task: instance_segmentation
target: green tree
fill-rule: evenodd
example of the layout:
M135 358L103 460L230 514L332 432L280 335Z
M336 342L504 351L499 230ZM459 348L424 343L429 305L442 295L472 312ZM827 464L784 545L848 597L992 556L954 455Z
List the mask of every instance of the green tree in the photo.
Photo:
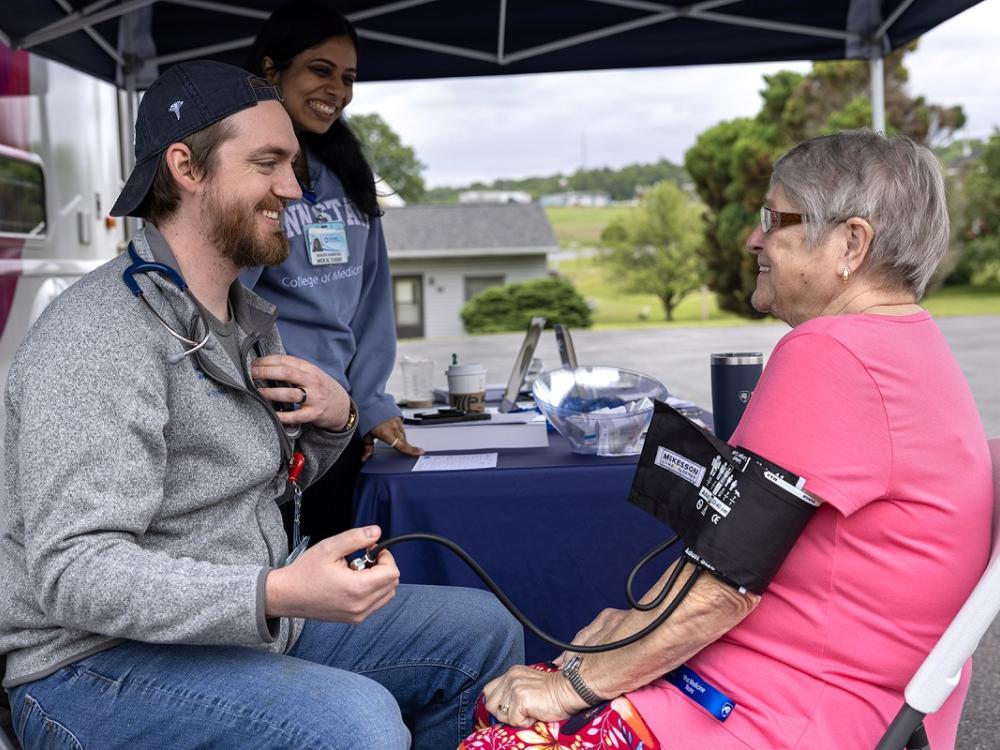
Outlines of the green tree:
M591 310L569 281L559 278L544 278L487 288L475 296L464 305L460 314L466 330L470 333L487 333L505 331L524 331L528 326L532 317L539 316L546 318L548 327L560 323L576 328L583 328L592 326Z
M984 284L1000 283L1000 130L994 132L985 147L979 160L971 170L961 189L961 213L956 227L958 239L961 245L961 253L956 274L973 283Z
M705 207L702 215L704 238L701 253L706 269L705 281L716 293L720 308L749 317L761 317L748 302L756 282L757 262L744 248L746 239L758 218L758 210L766 192L772 164L783 149L776 142L779 129L755 119L743 118L721 123L701 134L696 143L686 154L686 164Z
M616 282L627 292L655 294L663 306L666 320L671 321L675 307L687 293L699 287L703 279L703 262L697 251L703 237L699 228L700 206L673 183L665 180L646 193L638 210L613 220L601 235L602 243L609 248L604 260L613 269Z
M790 140L794 143L806 138L839 130L871 126L871 104L869 96L870 76L867 61L817 61L790 97L790 109L783 113ZM960 106L947 107L928 103L922 96L911 97L905 89L910 75L903 64L904 55L917 49L915 42L893 52L884 59L885 102L887 126L890 131L903 134L920 143L930 146L938 145L965 124L965 114Z
M365 146L373 169L378 177L383 178L387 184L407 202L419 202L426 190L422 174L426 166L419 160L413 148L402 143L398 135L380 115L375 113L361 115L352 115L349 119L349 125ZM379 192L384 192L383 185L376 185Z
M815 62L807 75L786 71L764 77L761 107L756 117L725 121L702 133L685 157L685 166L705 206L703 255L707 269L706 282L716 292L720 308L749 317L760 317L748 302L756 283L756 262L745 249L746 240L758 220L757 213L767 191L773 160L803 139L844 129L870 126L871 105L868 93L869 74L867 61ZM891 132L904 134L919 142L931 146L948 139L966 121L961 107L930 104L922 97L911 97L906 90L908 75L902 61L906 52L916 49L916 44L894 52L884 62L887 129Z

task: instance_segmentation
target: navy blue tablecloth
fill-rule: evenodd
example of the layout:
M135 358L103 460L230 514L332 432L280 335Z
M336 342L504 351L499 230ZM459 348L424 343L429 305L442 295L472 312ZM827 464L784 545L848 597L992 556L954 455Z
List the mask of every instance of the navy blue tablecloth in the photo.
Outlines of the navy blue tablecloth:
M644 553L669 537L672 532L659 521L628 503L627 499L638 457L600 457L573 454L563 437L551 432L549 449L500 450L497 469L412 473L414 461L382 446L364 466L355 491L355 525L378 523L385 538L412 532L430 532L453 539L473 557L532 621L549 634L568 642L605 607L626 608L624 585L629 571ZM471 570L448 549L429 542L413 541L392 547L404 582L485 587ZM636 596L646 592L676 555L674 551L651 563L636 579ZM529 663L554 657L559 651L526 632L526 656Z

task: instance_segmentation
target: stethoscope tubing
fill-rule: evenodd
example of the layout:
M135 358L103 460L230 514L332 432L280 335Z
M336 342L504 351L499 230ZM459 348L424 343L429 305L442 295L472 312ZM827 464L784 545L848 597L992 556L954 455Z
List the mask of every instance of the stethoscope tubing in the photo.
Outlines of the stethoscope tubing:
M457 544L442 536L424 533L413 533L398 536L379 543L362 558L365 563L373 565L380 551L399 543L418 540L435 542L451 550L476 574L503 605L527 630L543 641L562 650L580 653L601 653L628 646L647 636L662 625L674 612L697 581L704 569L698 566L666 608L649 624L632 635L609 643L593 645L572 644L553 637L543 631L526 617L475 560ZM190 296L187 284L176 270L164 264L142 260L131 243L128 249L132 262L123 273L123 280L134 295L139 298L169 334L189 348L176 358L178 362L206 347L211 337L210 327L205 324L206 334L200 341L186 337L173 329L146 298L134 275L153 272L164 275L182 291ZM632 588L636 574L650 560L674 544L679 538L675 536L650 551L633 567L626 581L626 596L630 606L638 611L651 611L662 604L675 584L687 560L682 558L663 588L651 602L644 605L635 599Z
M210 337L210 330L206 330L205 336L200 341L190 339L180 334L169 325L146 298L144 294L139 294L138 297L145 305L149 311L153 314L163 327L170 335L187 346L192 347L183 352L181 358L188 356L202 349L208 344Z
M541 640L561 650L579 653L599 653L611 651L630 645L647 636L657 629L673 614L704 571L700 565L695 564L695 570L663 611L649 624L630 636L604 644L590 645L573 644L553 637L543 631L525 616L473 558L456 543L442 536L426 533L411 533L396 536L379 543L353 563L373 564L381 551L402 542L417 541L430 541L441 545L452 551L476 574L509 612L530 632ZM626 594L631 606L640 611L649 611L662 603L676 582L684 566L690 561L682 556L664 587L648 605L641 605L635 599L631 588L636 573L651 559L662 552L678 540L677 535L650 551L633 568L626 582Z
M133 243L129 243L128 252L132 262L123 273L123 280L134 296L141 300L146 307L155 317L168 333L187 347L191 347L175 358L178 362L204 348L209 344L211 333L209 326L205 323L205 336L200 340L191 339L179 333L170 326L147 299L135 278L135 274L157 273L166 277L181 291L191 297L188 286L178 271L162 263L146 261L138 255Z

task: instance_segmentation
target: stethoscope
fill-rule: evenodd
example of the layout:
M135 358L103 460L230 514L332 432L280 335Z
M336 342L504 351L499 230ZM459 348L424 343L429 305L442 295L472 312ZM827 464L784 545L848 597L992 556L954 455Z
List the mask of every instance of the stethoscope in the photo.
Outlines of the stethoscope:
M135 297L139 298L170 335L189 348L181 353L168 356L168 361L172 364L178 364L186 358L202 349L210 350L215 347L209 326L202 319L205 329L205 335L200 341L191 339L173 329L146 298L140 286L135 278L136 274L158 273L166 278L188 296L198 311L199 306L190 291L187 284L177 270L159 262L144 260L136 251L132 242L127 248L132 263L123 271L123 281Z
M132 242L127 249L131 262L123 272L123 281L136 298L141 300L168 333L187 347L183 352L168 356L169 364L178 364L188 357L203 349L210 350L215 347L215 342L211 340L211 330L197 301L191 293L187 284L177 270L167 265L153 261L147 261L138 255ZM192 303L206 332L201 340L191 339L173 329L156 310L146 298L134 275L156 273L165 277L187 296ZM300 545L299 534L301 499L301 491L298 486L297 478L302 469L304 457L302 453L295 450L295 442L301 433L301 426L288 427L276 421L277 425L291 444L289 451L292 457L289 467L289 484L293 487L295 505L294 534L296 545ZM264 356L258 341L254 345L259 356ZM309 543L306 537L299 552ZM272 411L276 408L272 405Z
M127 248L131 263L123 272L123 280L134 296L140 299L168 333L187 347L183 352L167 356L170 364L177 364L201 350L213 350L217 344L211 338L211 331L201 307L181 275L176 269L162 263L144 260L136 251L133 242ZM146 298L134 275L156 273L165 277L187 296L196 311L196 315L205 329L205 336L199 340L189 338L171 327ZM286 435L293 440L297 438L301 431L300 427L293 428L283 427ZM264 355L260 343L255 341L254 347L259 357Z

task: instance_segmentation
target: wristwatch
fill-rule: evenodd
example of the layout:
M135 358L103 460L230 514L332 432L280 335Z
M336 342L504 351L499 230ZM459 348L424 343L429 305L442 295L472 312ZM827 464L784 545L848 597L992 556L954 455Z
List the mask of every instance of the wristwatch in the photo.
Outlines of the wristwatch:
M332 432L339 433L347 433L354 429L358 420L358 413L353 399L351 399L350 404L348 418L345 424L342 428L335 430L331 430Z
M562 670L562 674L569 682L579 697L585 701L588 706L593 707L605 701L595 694L586 684L580 675L578 670L582 661L582 656L574 655Z

